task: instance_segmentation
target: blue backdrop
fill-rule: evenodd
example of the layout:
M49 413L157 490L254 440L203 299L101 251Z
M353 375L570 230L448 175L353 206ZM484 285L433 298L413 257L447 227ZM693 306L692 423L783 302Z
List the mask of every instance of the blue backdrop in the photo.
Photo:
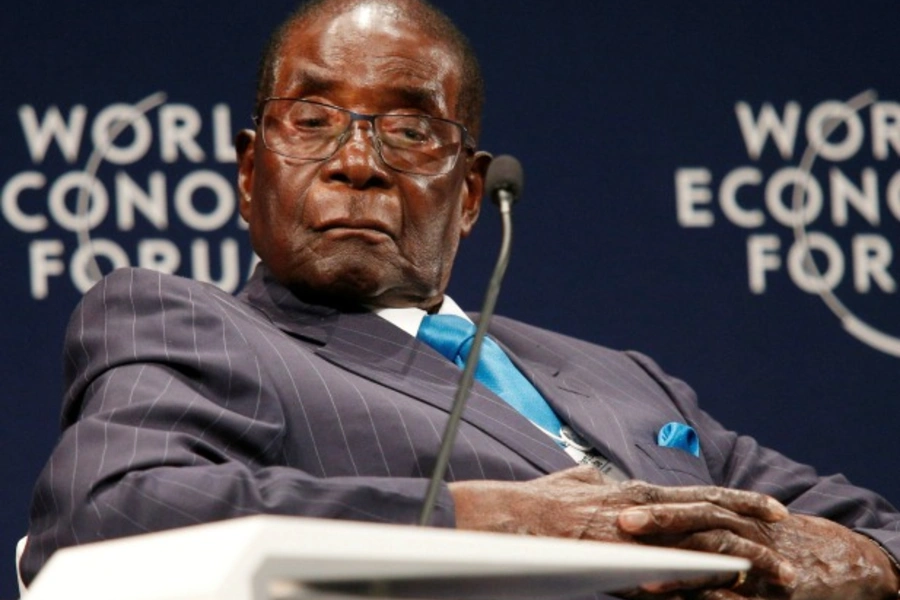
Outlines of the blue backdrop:
M517 239L498 312L614 347L640 349L695 387L705 408L725 423L825 472L838 471L900 503L900 489L888 443L900 419L900 321L896 317L900 218L900 91L896 71L897 2L649 2L438 0L469 36L483 60L488 96L482 147L519 156L526 171L525 198L516 209ZM249 124L257 56L268 32L292 7L290 1L107 3L94 5L44 0L5 7L0 108L0 265L5 291L0 299L3 468L0 507L0 598L14 595L12 548L26 529L30 488L57 437L62 337L69 313L89 280L93 255L104 272L115 265L140 264L212 280L231 290L247 276L252 256L236 212L231 137ZM488 207L475 234L463 246L450 291L464 307L477 308L498 243L498 219ZM123 119L131 123L116 137L109 129ZM804 264L805 248L812 247L816 265ZM88 218L79 217L79 194ZM795 185L807 193L794 199Z

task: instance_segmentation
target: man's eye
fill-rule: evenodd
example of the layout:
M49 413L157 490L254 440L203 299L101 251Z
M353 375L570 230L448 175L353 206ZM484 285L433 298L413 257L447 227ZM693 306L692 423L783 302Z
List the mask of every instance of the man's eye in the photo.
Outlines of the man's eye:
M328 123L327 119L312 117L307 118L295 119L292 126L296 129L314 129L326 127Z
M402 135L410 141L424 141L427 139L427 135L423 131L416 129L408 128L402 129Z
M432 133L430 128L427 123L408 120L401 122L391 122L383 123L382 134L389 143L398 144L409 146L426 144L432 139Z

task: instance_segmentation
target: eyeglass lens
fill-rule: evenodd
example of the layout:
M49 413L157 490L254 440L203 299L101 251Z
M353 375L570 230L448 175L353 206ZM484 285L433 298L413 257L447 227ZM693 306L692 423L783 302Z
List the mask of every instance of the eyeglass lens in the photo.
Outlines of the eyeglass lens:
M264 140L269 149L279 154L299 159L322 160L329 158L339 147L354 120L371 120L378 141L375 145L385 163L396 170L423 174L439 174L449 171L454 165L461 147L462 132L459 126L451 122L420 115L380 115L369 117L355 114L340 108L306 101L287 99L270 99L265 104L261 122Z

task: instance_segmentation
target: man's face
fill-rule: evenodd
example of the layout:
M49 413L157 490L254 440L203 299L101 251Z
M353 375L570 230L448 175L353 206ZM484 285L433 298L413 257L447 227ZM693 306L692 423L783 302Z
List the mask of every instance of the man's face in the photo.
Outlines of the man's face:
M332 157L322 162L291 159L267 150L259 133L242 132L238 139L241 214L248 221L253 248L281 282L302 294L382 306L419 306L427 309L438 304L447 285L460 237L468 235L477 218L487 157L462 155L451 172L433 177L398 172L383 164L373 144L369 122L353 124L350 136ZM412 112L459 121L456 107L461 78L460 63L447 44L434 39L391 7L372 1L337 16L316 17L297 24L287 35L275 74L273 96L314 100L366 114Z

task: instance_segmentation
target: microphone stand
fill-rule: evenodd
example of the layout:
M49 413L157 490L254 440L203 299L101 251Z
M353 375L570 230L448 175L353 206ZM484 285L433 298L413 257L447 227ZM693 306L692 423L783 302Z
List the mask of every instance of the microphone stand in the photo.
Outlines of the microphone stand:
M515 200L514 194L506 189L498 189L495 198L499 206L502 222L502 238L498 258L485 295L475 335L454 399L451 412L442 437L442 441L419 518L419 526L427 526L430 522L440 486L445 474L462 415L478 364L481 347L500 292L500 288L510 257L512 238L512 205Z

